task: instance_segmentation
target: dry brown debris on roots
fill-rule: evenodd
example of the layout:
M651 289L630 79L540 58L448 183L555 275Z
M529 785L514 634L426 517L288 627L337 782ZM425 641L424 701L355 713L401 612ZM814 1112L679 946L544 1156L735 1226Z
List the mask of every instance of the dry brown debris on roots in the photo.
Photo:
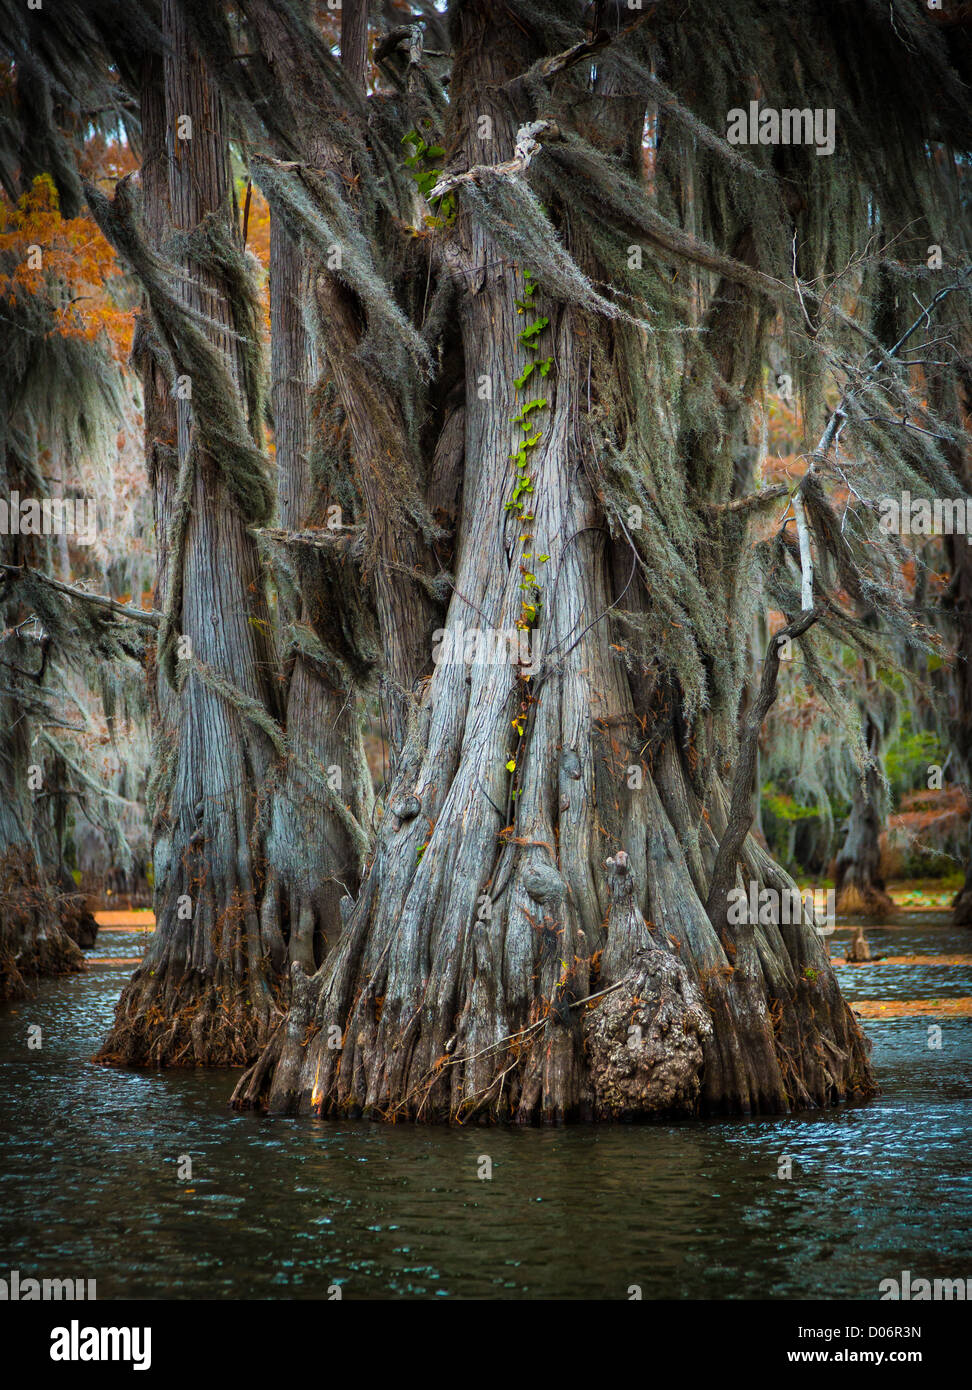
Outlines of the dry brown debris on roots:
M189 974L175 994L186 1001L174 1006L164 996L164 990L127 993L118 1007L112 1031L94 1060L113 1065L154 1067L245 1066L258 1055L281 1016L278 1008L262 1014L254 1009L244 989L229 994Z

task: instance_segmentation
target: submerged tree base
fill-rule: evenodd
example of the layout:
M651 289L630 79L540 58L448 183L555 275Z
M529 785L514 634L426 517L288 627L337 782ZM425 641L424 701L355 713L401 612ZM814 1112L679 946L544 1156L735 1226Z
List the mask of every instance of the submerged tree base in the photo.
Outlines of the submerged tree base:
M29 995L32 979L83 971L85 967L82 952L59 922L56 902L46 887L38 880L35 861L26 846L13 846L0 861L0 1003Z
M836 912L843 916L855 916L874 918L887 917L895 912L895 904L882 885L872 884L863 885L855 883L848 883L839 889L836 899Z
M198 972L189 972L177 980L153 975L143 962L119 1003L110 1034L93 1060L104 1064L134 1067L238 1067L250 1064L266 1044L274 1026L282 1016L278 1007L270 1001L257 1008L245 989L221 987Z
M313 977L293 965L291 1010L233 1092L234 1107L284 1113L432 1122L529 1124L689 1115L770 1114L827 1106L876 1094L867 1041L843 998L814 922L738 926L720 942L707 919L677 832L655 791L642 866L648 873L649 893L639 892L628 853L616 852L598 886L607 906L603 921L577 927L570 872L524 846L504 935L497 922L474 921L426 961L405 938L403 914L374 919L375 897L388 891L388 876L437 877L434 835L418 862L400 841L404 825L383 825L376 863L336 951ZM750 840L746 850L751 873L779 891L790 885L782 871ZM514 1011L504 964L518 960L520 936L529 955L520 965L531 990ZM406 1001L389 978L393 959L414 983ZM712 847L705 831L696 861L699 872ZM653 919L649 925L639 904L647 899ZM376 940L362 959L366 936ZM385 857L397 837L396 857Z
M954 925L972 927L972 868L967 873L966 881L952 903L952 912Z

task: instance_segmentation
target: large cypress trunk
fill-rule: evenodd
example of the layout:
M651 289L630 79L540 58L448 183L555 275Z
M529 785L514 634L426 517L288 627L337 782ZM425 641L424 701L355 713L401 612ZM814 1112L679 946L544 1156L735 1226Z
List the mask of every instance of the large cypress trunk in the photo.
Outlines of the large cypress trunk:
M542 296L543 348L554 364L540 386L523 393L515 385L527 359L520 306L531 285L481 220L462 211L461 329L465 368L465 459L452 597L439 659L411 711L373 861L337 951L311 979L295 965L290 1015L235 1091L235 1104L288 1111L530 1122L695 1111L780 1112L792 1105L830 1103L872 1090L864 1040L842 998L823 946L809 917L737 924L716 933L705 906L728 803L715 768L703 766L685 735L678 688L656 685L622 664L609 613L622 599L631 611L651 602L634 573L629 545L608 524L591 447L591 353L612 361L615 329L594 326L575 308ZM455 154L471 166L482 160L481 120L492 122L491 163L512 157L518 119L501 86L530 65L521 29L502 6L463 5L451 91ZM727 291L713 321L733 338L720 363L729 380L748 376L759 315ZM542 396L541 433L528 459L532 492L514 497L517 415L530 395ZM740 853L740 880L784 892L793 884L750 837ZM479 659L466 663L461 631L481 633ZM495 657L503 633L518 633L512 660ZM568 247L582 264L587 248L567 224ZM664 381L647 385L664 402ZM702 456L685 463L703 474Z
M264 1041L280 1004L270 944L261 938L259 911L263 855L257 802L273 761L272 730L278 707L269 616L251 523L262 515L247 514L240 469L254 466L234 431L236 419L245 419L257 440L262 423L255 417L253 378L258 343L241 338L226 275L240 262L222 104L205 64L193 49L179 5L165 0L164 25L165 165L171 227L181 239L181 270L174 297L185 313L196 315L214 356L207 374L182 358L183 342L168 340L180 389L175 392L177 471L161 466L156 473L156 525L167 551L160 579L169 625L162 656L175 689L160 698L160 755L155 787L156 930L142 963L120 999L113 1028L101 1051L101 1060L162 1065L244 1063ZM149 295L156 320L161 320L158 285ZM227 401L212 387L221 367ZM158 229L158 208L149 214L149 229ZM158 160L157 145L145 157Z

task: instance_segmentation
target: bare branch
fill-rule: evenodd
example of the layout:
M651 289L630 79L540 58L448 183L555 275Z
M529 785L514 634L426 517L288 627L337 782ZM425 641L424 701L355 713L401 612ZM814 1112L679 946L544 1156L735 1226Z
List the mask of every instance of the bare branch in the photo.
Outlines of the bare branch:
M428 202L433 202L460 185L477 181L488 176L512 177L528 168L533 158L540 149L544 139L555 140L560 138L560 130L554 122L546 119L531 122L520 127L517 132L514 158L495 165L478 165L467 171L446 176L439 180L428 195Z
M146 610L130 605L124 605L102 595L91 593L85 590L54 579L37 570L27 570L27 566L0 565L0 571L10 576L29 572L31 578L73 599L83 601L110 613L147 626L158 627L162 620L162 614L155 610Z

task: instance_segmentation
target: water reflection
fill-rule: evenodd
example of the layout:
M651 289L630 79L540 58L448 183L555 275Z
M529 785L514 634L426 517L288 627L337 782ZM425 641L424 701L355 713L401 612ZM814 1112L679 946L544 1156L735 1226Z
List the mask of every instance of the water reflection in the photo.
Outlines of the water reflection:
M322 1297L337 1282L346 1296L623 1298L637 1284L645 1297L877 1297L879 1280L906 1268L930 1278L970 1273L968 1140L972 1110L972 1020L944 1019L941 1049L928 1048L928 1018L868 1020L883 1095L870 1104L833 1113L764 1120L550 1131L448 1130L239 1116L225 1106L235 1073L120 1073L87 1062L108 1024L126 968L104 964L84 977L42 984L35 999L0 1012L0 1264L34 1275L96 1277L99 1297ZM877 965L840 968L848 997L898 998L972 993L969 968ZM968 950L966 936L929 920L901 930L869 933L872 950L927 955ZM139 955L145 938L119 933L98 940L97 957ZM43 1049L27 1051L27 1025L43 1029ZM178 1179L179 1156L191 1155L192 1180ZM477 1178L482 1154L492 1159L492 1180ZM776 1176L787 1158L791 1179Z

